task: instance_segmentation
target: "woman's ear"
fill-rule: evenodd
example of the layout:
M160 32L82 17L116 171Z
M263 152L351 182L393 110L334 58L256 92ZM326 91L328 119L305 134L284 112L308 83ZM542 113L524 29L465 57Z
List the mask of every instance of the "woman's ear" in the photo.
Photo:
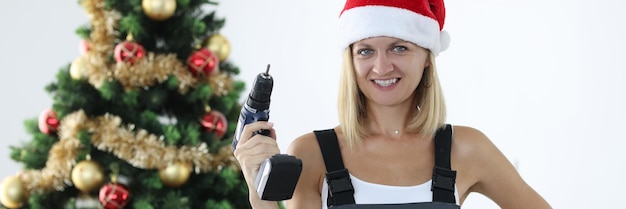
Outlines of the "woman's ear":
M430 67L431 63L431 56L427 56L427 58L425 60L424 66L425 68Z

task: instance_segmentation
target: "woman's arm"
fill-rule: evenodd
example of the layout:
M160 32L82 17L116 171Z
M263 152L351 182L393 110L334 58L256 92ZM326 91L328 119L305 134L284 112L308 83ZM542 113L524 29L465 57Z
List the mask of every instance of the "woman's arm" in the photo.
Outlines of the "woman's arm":
M325 171L325 166L323 162L317 139L313 133L309 133L296 139L291 143L287 152L288 154L293 155L302 160L303 167L302 172L297 185L292 199L285 202L288 209L321 209L322 205L320 189L320 182L322 182Z
M477 130L469 127L455 126L454 135L460 139L454 141L466 151L463 162L470 165L469 170L477 181L470 187L469 192L474 191L482 194L491 199L502 208L507 209L546 209L552 207L538 193L525 182L511 163L502 153L484 134Z

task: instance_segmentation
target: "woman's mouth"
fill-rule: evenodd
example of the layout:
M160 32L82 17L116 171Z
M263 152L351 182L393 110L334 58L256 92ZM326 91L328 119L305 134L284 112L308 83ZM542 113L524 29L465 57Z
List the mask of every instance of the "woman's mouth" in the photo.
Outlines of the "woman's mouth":
M373 80L375 83L379 85L379 86L386 87L390 86L396 83L399 79L397 78L392 78L394 79L378 80Z

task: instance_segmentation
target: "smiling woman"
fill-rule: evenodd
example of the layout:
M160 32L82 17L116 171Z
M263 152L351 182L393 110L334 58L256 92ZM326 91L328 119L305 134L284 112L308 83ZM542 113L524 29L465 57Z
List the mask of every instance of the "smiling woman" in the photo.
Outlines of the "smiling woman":
M374 37L361 40L354 43L351 50L355 72L354 76L362 94L368 98L372 98L373 105L377 104L386 105L393 105L404 102L411 103L408 105L421 106L412 96L413 92L419 84L423 82L422 78L427 79L429 76L423 77L423 73L431 66L431 59L429 59L429 51L413 43L390 37Z
M339 89L339 124L333 128L317 130L301 135L292 142L287 152L302 159L302 173L292 199L287 202L287 208L310 209L317 208L363 208L419 209L426 208L459 209L469 194L475 192L485 195L503 208L550 208L549 204L523 180L512 165L493 143L480 131L470 127L445 123L446 108L434 58L447 48L449 40L447 34L443 29L445 17L444 3L440 0L390 1L378 0L348 0L339 18L339 40L344 50ZM261 162L266 158L279 152L275 139L276 133L273 122L256 122L245 127L235 153L249 186L253 186ZM261 200L253 190L250 194L250 201L254 208L277 208L276 202ZM261 129L268 129L275 133L270 136L251 135Z

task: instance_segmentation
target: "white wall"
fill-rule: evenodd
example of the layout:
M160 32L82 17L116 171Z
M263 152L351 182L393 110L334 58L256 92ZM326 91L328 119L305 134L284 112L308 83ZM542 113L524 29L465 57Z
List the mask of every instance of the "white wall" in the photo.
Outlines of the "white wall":
M618 0L530 0L506 1L478 0L472 1L448 0L447 5L448 16L445 27L452 35L451 47L438 57L438 66L449 109L448 122L476 127L486 133L516 166L523 177L556 208L607 208L618 206L623 195L626 155L621 151L626 145L626 134L622 128L626 123L626 77L624 55L626 31L624 24L626 4ZM233 50L230 59L243 70L239 77L250 84L255 76L265 69L266 64L272 64L271 73L275 78L271 120L275 121L283 151L294 137L313 130L333 127L336 123L336 91L339 67L339 52L334 41L335 21L344 1L297 1L283 0L263 1L223 0L219 6L206 9L217 9L220 16L227 18L226 26L222 32L231 42ZM53 102L43 89L54 77L58 69L78 56L78 37L74 35L75 28L88 21L83 10L73 1L36 1L0 1L0 64L4 76L0 86L0 97L3 101L0 111L0 129L3 133L0 142L0 178L16 173L21 168L8 158L9 147L31 139L24 132L22 120L35 117ZM495 204L480 195L470 195L463 208L498 208Z

